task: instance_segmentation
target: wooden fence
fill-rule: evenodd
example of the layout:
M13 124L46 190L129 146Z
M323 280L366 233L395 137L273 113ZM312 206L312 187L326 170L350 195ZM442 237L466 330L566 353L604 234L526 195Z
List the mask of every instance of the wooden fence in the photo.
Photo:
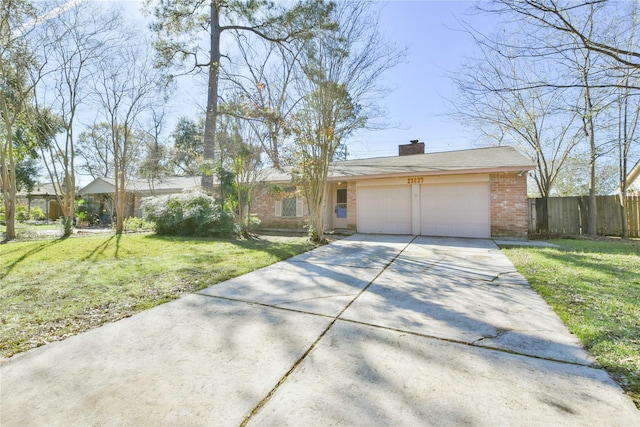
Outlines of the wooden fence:
M529 232L540 234L555 234L578 235L587 234L589 217L589 208L588 197L558 197L529 199ZM621 213L622 209L619 196L596 196L597 214L597 234L603 236L622 236L622 222ZM626 208L627 212L629 237L640 237L640 196L626 196Z

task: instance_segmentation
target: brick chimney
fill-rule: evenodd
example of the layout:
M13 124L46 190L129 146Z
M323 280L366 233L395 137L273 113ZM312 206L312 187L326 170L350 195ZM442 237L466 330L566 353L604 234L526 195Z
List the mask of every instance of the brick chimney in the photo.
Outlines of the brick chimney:
M425 145L423 142L419 142L419 140L411 140L409 144L399 145L399 156L413 155L418 154L424 154L425 150Z

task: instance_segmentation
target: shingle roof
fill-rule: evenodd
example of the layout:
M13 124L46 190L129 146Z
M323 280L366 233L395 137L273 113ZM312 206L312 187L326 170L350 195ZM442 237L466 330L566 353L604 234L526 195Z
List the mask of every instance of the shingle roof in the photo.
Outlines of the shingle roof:
M41 183L43 184L37 183L34 187L30 192L24 189L17 194L20 196L24 196L29 195L33 196L46 195L56 195L53 183Z
M403 175L419 173L424 174L487 172L492 171L501 171L530 170L535 168L531 161L525 157L512 147L491 147L484 148L403 156L386 157L344 161L334 163L331 168L332 178L340 178L366 176Z
M330 167L330 180L338 180L353 177L370 177L403 176L415 174L428 175L462 173L483 173L503 171L527 171L535 168L531 161L511 147L505 146L422 154L416 155L385 157L363 159L334 162ZM199 188L200 184L200 177L165 177L154 181L154 189L156 193L163 193L180 192L184 189ZM263 180L269 182L291 182L291 176L290 169L279 170L273 169L266 169L261 175ZM150 183L146 180L130 180L127 184L127 191L142 193L150 193ZM80 194L93 194L92 183L80 190ZM115 181L111 178L98 178L113 186Z
M484 173L502 171L526 171L534 169L535 165L528 159L512 147L504 146L412 155L362 159L334 162L330 168L330 180L336 180L354 177L369 177L402 176L415 174L428 175L462 173ZM266 175L266 181L290 181L291 177L287 170L270 169Z
M129 180L126 184L126 191L131 192L145 194L151 194L151 188L153 188L155 193L178 193L186 189L194 189L200 187L201 177L188 176L186 177L165 177L159 178L153 181L153 185L149 180ZM105 192L104 186L96 186L97 182L102 181L108 184L115 189L115 181L113 178L101 177L93 181L86 186L79 190L79 194L83 195L90 194L100 194ZM112 192L115 190L109 190Z

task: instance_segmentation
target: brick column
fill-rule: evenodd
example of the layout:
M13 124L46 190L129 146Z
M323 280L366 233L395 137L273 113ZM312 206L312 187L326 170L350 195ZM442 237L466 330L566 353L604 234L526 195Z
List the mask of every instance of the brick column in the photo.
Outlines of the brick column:
M357 230L357 211L356 188L356 181L349 181L347 184L347 228L353 230Z
M513 237L526 238L528 230L527 176L526 172L520 175L518 172L509 172L507 173L496 173L490 175L491 219L491 233L492 237Z

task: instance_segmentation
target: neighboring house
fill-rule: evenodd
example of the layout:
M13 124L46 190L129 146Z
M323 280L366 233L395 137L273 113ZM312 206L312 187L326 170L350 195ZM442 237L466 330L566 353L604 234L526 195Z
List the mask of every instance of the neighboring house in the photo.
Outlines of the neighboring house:
M627 176L627 195L640 195L640 159L632 169ZM618 186L617 194L620 194L620 189Z
M200 188L201 177L165 177L152 180L131 180L127 181L125 191L125 218L136 216L140 216L140 203L142 198L150 196L156 196L180 193L186 190ZM101 212L107 210L112 213L115 211L112 205L115 192L115 180L112 178L104 178L100 177L95 179L84 187L78 191L78 195L86 199L92 200L95 205L99 204Z
M424 144L413 140L411 144L400 145L400 156L334 162L332 166L326 192L325 224L327 229L349 229L364 233L402 234L471 237L526 237L528 227L527 172L535 168L531 161L511 147L496 147L424 154ZM260 218L263 228L300 228L304 226L308 211L305 200L291 191L284 193L285 197L280 197L268 188L255 196L250 209ZM289 175L280 171L274 171L267 177L268 185L278 184L284 189L292 183Z
M31 208L36 207L41 208L49 220L56 220L62 217L62 210L56 199L56 192L52 183L45 183L43 184L38 184L29 192L21 192L17 194L18 199L27 201L29 212L31 212Z

